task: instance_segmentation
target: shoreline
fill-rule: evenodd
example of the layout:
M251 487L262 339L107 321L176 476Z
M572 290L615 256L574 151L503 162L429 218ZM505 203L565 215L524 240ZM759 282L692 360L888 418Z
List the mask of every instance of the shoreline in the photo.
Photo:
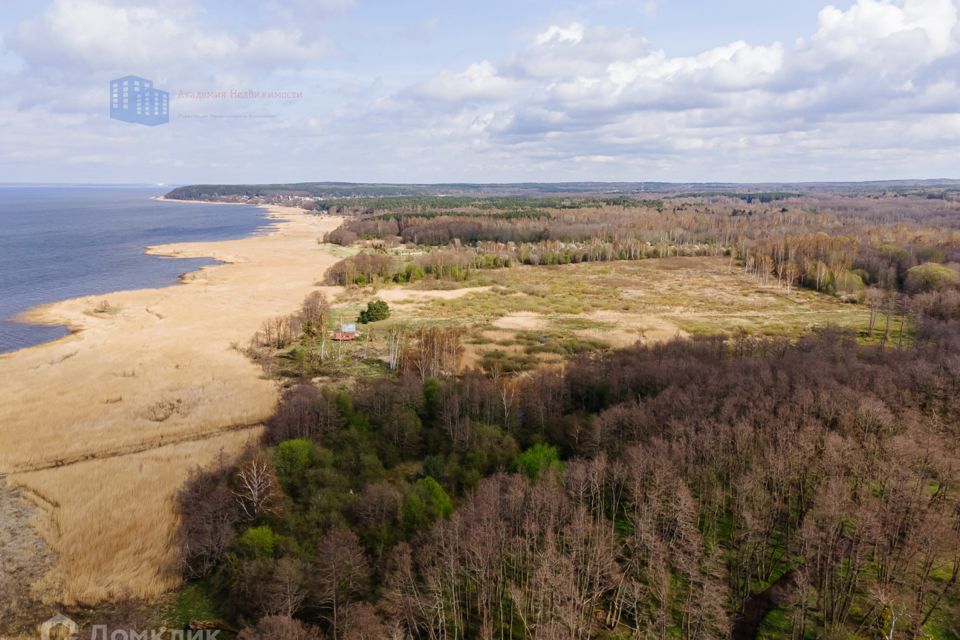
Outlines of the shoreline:
M198 200L184 199L168 198L164 195L150 197L149 199L164 202L187 203L200 204L223 205L233 205L250 206L265 207L272 206L274 205L255 204L240 202L228 202L214 201Z
M125 597L152 598L177 586L180 577L172 570L176 548L175 496L191 470L237 454L261 429L260 425L272 412L280 395L278 387L241 349L265 320L294 311L311 290L335 291L317 285L327 268L339 259L316 241L340 223L340 218L310 214L296 208L265 205L270 223L265 232L230 240L162 244L146 248L153 255L217 260L166 286L90 295L39 305L19 317L77 329L59 339L0 355L0 404L5 410L0 426L0 474L45 506L34 514L34 525L57 557L55 567L33 590L51 602L90 605ZM107 299L110 310L97 313L96 306Z
M9 317L7 321L20 324L64 328L67 333L60 337L0 353L0 361L20 352L68 340L84 330L85 326L69 319L57 320L54 315L56 305L74 300L98 297L105 298L129 292L160 289L189 283L189 276L210 268L221 266L230 262L211 256L184 256L166 252L164 248L169 246L194 242L189 240L184 242L149 245L144 246L142 253L148 256L173 259L196 258L214 260L213 264L205 265L181 273L175 280L163 285L151 287L138 287L127 289L120 289L102 293L94 293L49 301L20 311ZM184 200L168 199L163 196L149 196L150 201L195 204L215 204L253 206L265 211L263 224L258 226L249 233L239 238L196 242L203 243L224 242L268 235L274 231L283 218L271 209L271 205Z

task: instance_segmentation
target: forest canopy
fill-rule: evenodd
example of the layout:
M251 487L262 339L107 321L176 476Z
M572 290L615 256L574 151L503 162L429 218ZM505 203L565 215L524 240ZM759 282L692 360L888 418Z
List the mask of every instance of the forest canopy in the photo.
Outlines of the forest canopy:
M232 464L196 471L179 499L181 568L194 594L202 593L206 616L242 628L241 637L470 639L779 638L956 638L960 616L960 457L960 276L960 204L945 196L808 194L787 189L642 198L597 196L530 199L412 196L318 201L315 215L342 214L343 224L326 238L346 255L325 274L326 284L341 286L370 333L381 327L389 350L376 374L321 375L306 365L284 373L285 395L259 441ZM802 307L797 290L869 312L867 335L883 338L865 345L855 332L821 326L801 336L731 333L646 341L616 350L582 338L546 367L508 340L478 360L464 360L466 318L408 326L395 323L411 303L386 304L383 289L478 282L482 270L531 270L581 263L656 260L673 270L681 260L707 260L761 289ZM294 314L262 328L254 342L270 358L325 357L333 304L317 292ZM535 326L524 335L533 351L548 349L546 331ZM581 315L560 318L572 327L591 326ZM630 283L611 270L604 282ZM554 277L576 277L577 271L552 271ZM524 292L490 292L508 299Z
M269 425L263 447L251 451L233 468L198 473L182 497L184 570L213 589L221 614L251 624L278 616L318 628L331 637L416 637L669 637L699 638L752 637L762 616L774 611L784 634L885 636L894 627L909 638L943 628L958 611L956 584L960 563L957 502L960 370L960 325L955 317L946 323L928 321L913 349L862 348L848 335L827 331L794 344L774 339L695 339L579 357L562 371L541 371L522 379L497 378L476 372L425 380L414 376L372 379L353 389L293 387Z

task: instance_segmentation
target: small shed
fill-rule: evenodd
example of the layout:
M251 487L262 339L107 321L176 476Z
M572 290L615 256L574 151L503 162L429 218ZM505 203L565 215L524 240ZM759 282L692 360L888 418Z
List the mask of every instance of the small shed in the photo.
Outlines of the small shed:
M357 339L357 333L356 324L350 323L352 324L341 324L339 331L335 331L333 335L333 339L339 341L349 341Z

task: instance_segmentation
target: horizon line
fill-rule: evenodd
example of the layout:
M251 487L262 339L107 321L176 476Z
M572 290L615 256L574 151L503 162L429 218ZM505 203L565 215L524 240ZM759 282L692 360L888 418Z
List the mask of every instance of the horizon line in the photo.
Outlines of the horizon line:
M937 178L891 178L864 180L776 180L742 181L704 180L685 181L655 180L610 180L606 181L590 180L539 181L533 180L504 182L478 181L443 181L439 182L389 181L300 180L292 181L223 182L209 181L185 183L127 182L78 182L18 181L8 182L0 181L0 187L19 186L46 186L129 187L149 187L164 188L171 187L221 185L226 186L249 185L257 186L268 185L303 185L307 184L350 185L419 186L452 186L456 185L475 186L559 185L739 185L746 186L769 185L828 185L861 184L928 183L960 183L960 178L935 177Z

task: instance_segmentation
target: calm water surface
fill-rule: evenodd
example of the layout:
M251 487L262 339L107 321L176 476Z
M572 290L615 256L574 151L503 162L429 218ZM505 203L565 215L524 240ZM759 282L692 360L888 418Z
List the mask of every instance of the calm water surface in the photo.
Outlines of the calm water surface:
M214 262L208 259L174 259L144 255L145 246L163 243L230 239L244 237L267 225L264 211L253 206L228 206L153 201L149 197L164 194L168 188L0 186L0 354L58 338L66 333L66 328L31 325L11 321L18 313L41 304L80 296L174 284L182 274Z

